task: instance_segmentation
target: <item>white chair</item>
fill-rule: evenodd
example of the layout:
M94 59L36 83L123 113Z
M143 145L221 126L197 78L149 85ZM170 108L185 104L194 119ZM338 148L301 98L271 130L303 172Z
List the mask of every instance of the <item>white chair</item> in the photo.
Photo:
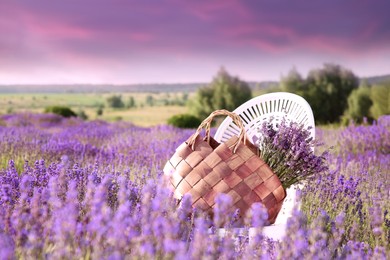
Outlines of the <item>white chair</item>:
M233 111L240 116L242 120L249 139L252 141L257 133L257 128L261 126L263 122L269 120L271 116L274 118L273 123L276 128L279 121L284 117L288 120L302 124L306 127L311 127L310 134L315 139L315 124L312 109L305 99L295 94L284 92L276 92L258 96L246 102ZM264 227L263 232L266 236L275 240L281 240L285 235L287 219L292 215L292 211L294 207L299 205L296 199L296 187L293 186L287 190L287 195L282 208L274 224L270 226ZM239 134L239 130L233 122L231 118L227 117L218 128L214 138L217 142L224 142L233 136Z

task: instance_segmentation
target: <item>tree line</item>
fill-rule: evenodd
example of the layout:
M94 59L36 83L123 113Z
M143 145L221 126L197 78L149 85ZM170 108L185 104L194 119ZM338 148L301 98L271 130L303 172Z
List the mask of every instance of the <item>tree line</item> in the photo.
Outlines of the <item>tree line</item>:
M283 91L298 94L308 101L311 107L317 124L342 123L346 124L352 120L360 124L365 118L370 121L376 119L380 116L386 114L390 114L390 82L386 82L374 85L370 85L366 82L360 82L359 78L350 70L336 64L324 64L322 68L314 69L310 70L305 79L295 68L289 71L288 75L281 78L279 89L273 89L273 91ZM236 77L232 76L222 67L210 84L198 89L194 98L189 102L189 106L191 113L199 118L204 118L213 111L219 109L224 109L233 110L243 103L252 98L252 94L250 86L245 82Z
M371 86L366 82L361 82L357 76L352 71L335 64L324 64L323 68L310 70L306 78L303 78L296 69L292 69L287 76L282 78L280 86L281 90L298 94L305 98L311 106L315 117L316 121L323 124L330 123L347 123L352 120L358 123L362 122L364 118L371 121L384 114L389 114L390 82L385 82L378 85Z

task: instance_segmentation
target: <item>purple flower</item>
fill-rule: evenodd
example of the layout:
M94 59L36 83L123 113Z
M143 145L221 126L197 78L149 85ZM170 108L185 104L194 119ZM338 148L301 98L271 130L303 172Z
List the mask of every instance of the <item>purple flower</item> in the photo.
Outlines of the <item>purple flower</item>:
M264 122L258 131L258 138L257 144L259 148L261 158L266 162L279 178L284 188L288 188L293 184L301 182L306 180L313 175L318 175L327 170L326 158L327 154L326 151L317 157L314 153L314 147L319 146L319 143L314 141L310 135L310 131L302 126L292 122L288 123L286 118L283 118L277 128L273 126L273 119Z
M1 232L0 233L0 259L16 259L15 249L15 245L13 240L12 237Z
M271 241L262 233L262 226L268 217L261 204L254 204L245 221L247 228L234 229L236 213L231 207L231 199L226 196L217 197L217 204L212 221L204 212L193 209L190 195L185 195L179 205L161 181L161 170L165 162L175 150L193 131L164 126L146 128L138 127L126 122L108 123L100 121L85 122L52 117L26 114L3 116L6 126L0 126L0 156L4 165L0 169L0 257L6 259L72 258L135 259L151 258L172 259L278 259L385 259L390 257L390 249L387 242L390 238L389 187L388 124L386 118L375 124L334 129L326 128L316 128L317 139L335 148L326 157L330 169L306 178L306 184L300 192L300 210L295 210L293 216L288 220L286 236L282 241ZM301 163L307 166L298 173L302 175L320 167L322 160L312 154L306 143L314 143L298 126L279 122L279 132L269 125L264 125L265 137L270 138L270 143L287 157L286 164L280 163L281 167L299 168ZM257 229L253 236L249 238L248 226ZM270 155L270 159L276 162L282 158ZM320 147L315 152L323 154ZM221 225L226 226L222 233Z

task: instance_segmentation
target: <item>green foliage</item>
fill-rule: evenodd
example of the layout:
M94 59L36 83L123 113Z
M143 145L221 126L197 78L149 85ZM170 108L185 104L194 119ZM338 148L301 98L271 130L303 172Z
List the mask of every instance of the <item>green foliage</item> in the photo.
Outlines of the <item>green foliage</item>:
M203 118L207 117L214 109L214 107L212 103L212 99L214 92L214 90L210 87L203 87L199 88L195 95L195 98L189 102L189 106L191 111L198 116L198 117Z
M13 113L14 110L13 107L8 107L6 111L7 114L9 114Z
M184 103L188 101L189 94L187 93L183 93L182 95L182 99Z
M109 107L114 108L121 108L125 107L125 105L122 100L122 96L120 95L113 95L109 97L106 100Z
M154 106L154 97L152 95L148 95L147 97L146 95L146 101L145 101L148 106Z
M68 107L64 106L48 106L50 107L46 107L44 111L46 113L51 113L59 115L67 118L72 117L76 117L77 115L75 112Z
M178 96L176 93L172 99L170 95L169 95L164 99L162 101L163 105L167 106L170 105L184 106L187 104L188 98L188 93L182 93L181 96Z
M306 82L305 81L296 69L297 68L292 68L294 69L291 69L286 77L282 77L281 83L280 83L282 91L295 93L295 94L303 96L304 94L307 90Z
M249 86L246 82L242 81L237 77L230 76L224 68L221 68L217 75L209 85L204 87L199 88L196 93L195 97L189 104L191 111L200 118L206 118L212 111L220 109L226 109L231 111L233 110L243 103L252 98L252 94L251 90Z
M104 107L103 106L99 106L96 111L96 115L98 116L102 116L104 111L103 109Z
M377 119L382 115L390 114L390 80L389 82L383 83L379 85L376 85L371 88L371 98L373 102L373 106L371 108L371 113L373 117L373 118Z
M168 120L168 124L176 127L183 128L196 128L201 124L201 120L195 116L188 114L178 114L180 115L175 115L169 118Z
M348 102L348 108L345 112L343 119L343 124L347 124L351 120L358 123L362 123L364 118L371 120L372 119L370 115L370 109L373 103L370 96L371 94L371 90L368 86L364 86L357 89L353 90L347 100Z
M315 69L310 71L306 79L304 79L294 70L291 71L288 76L282 79L281 85L283 90L299 94L307 100L313 110L316 121L320 123L331 123L338 122L346 109L348 105L347 98L353 90L358 88L359 83L357 78L352 71L346 69L338 65L332 64L325 64L322 69Z
M77 116L83 120L88 120L88 117L84 110L80 109L77 113Z
M121 116L116 116L114 119L115 122L118 122L123 120L123 117Z
M163 106L167 106L170 105L170 101L166 99L162 99L161 101L163 105Z
M127 103L126 107L128 108L132 108L136 107L136 105L135 98L132 96L130 96Z

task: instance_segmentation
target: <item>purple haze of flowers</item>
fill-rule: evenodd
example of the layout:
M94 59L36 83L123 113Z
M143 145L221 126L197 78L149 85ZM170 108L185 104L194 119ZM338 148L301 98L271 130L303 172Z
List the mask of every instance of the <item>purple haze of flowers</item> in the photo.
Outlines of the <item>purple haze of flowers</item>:
M378 121L368 126L362 125L358 126L352 125L349 126L338 135L338 141L341 149L340 154L349 153L360 154L369 151L374 151L375 153L390 154L390 116L382 116Z
M237 239L237 233L232 226L227 228L226 236L221 236L215 224L234 223L234 212L226 212L230 201L226 196L218 197L215 218L210 220L203 213L191 209L191 198L186 196L179 206L160 178L162 166L179 144L194 131L165 127L141 128L125 123L86 122L62 119L43 126L38 116L19 118L14 114L12 120L24 122L0 128L0 259L22 258L26 259L59 258L137 259L148 258L175 259L217 259L228 258L269 259L288 258L311 259L320 258L343 259L385 259L390 257L389 239L390 235L390 187L389 178L390 160L386 149L388 124L381 122L372 126L350 126L344 129L327 130L317 129L322 140L336 146L333 153L328 156L329 170L309 180L302 193L301 211L297 209L288 223L287 237L282 241L269 241L260 231L265 217L260 206L253 204L252 213L245 221L249 227L258 227L257 237L249 242L247 238ZM360 136L365 132L370 133L363 142ZM274 143L286 147L287 143ZM354 135L360 137L353 143ZM381 135L374 135L377 128Z
M2 232L0 232L0 258L3 259L14 259L16 258L15 251L15 247L13 239L9 235L5 234Z

